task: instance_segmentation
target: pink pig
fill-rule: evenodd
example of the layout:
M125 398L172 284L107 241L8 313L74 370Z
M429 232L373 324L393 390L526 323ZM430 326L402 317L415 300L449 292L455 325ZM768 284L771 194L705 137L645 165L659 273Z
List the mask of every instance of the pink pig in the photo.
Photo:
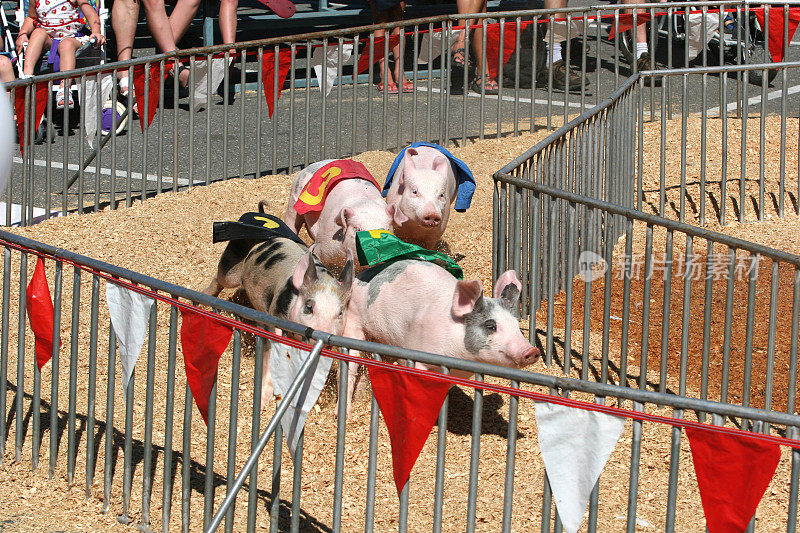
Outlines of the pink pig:
M406 218L396 206L388 205L377 188L366 179L348 179L338 182L329 192L322 210L299 215L294 207L304 188L315 172L333 160L325 160L311 164L297 174L292 184L289 201L284 219L288 226L298 232L305 225L310 236L316 244L314 253L325 266L338 269L344 265L348 257L348 250L352 253L352 257L356 257L355 235L358 231L378 229L394 231L395 225L399 226L405 222Z
M404 260L391 264L368 281L357 277L347 309L343 336L459 358L510 367L523 367L535 362L540 353L521 333L517 316L521 284L514 271L506 271L497 280L493 298L485 298L480 280L459 281L444 269L434 264L416 260ZM348 414L356 382L358 365L350 365L349 377ZM417 367L436 371L440 369L417 362ZM470 377L471 373L453 370L452 375Z
M439 151L429 146L421 146L414 148L407 148L390 185L386 198L388 205L397 204L400 210L408 219L397 231L396 235L405 241L420 245L429 249L434 249L445 231L449 217L450 206L456 196L457 182L449 160Z

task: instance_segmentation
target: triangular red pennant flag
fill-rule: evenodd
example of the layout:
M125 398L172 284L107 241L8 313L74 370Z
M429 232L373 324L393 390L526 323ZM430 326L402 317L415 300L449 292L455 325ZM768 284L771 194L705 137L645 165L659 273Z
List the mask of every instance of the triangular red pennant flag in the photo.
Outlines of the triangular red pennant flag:
M693 460L708 530L712 533L727 533L746 530L764 492L772 479L780 458L780 449L777 444L767 443L751 438L728 435L704 429L687 428Z
M145 103L144 99L146 94L148 99L147 116L147 127L152 123L160 98L160 68L158 63L150 63L149 86L149 91L145 93L145 64L134 65L133 70L133 79L135 96L137 108L140 115L140 124L143 133L145 128L144 119ZM165 63L164 68L164 74L166 77L173 67L172 63Z
M785 51L783 46L784 42L784 8L780 7L771 7L769 11L769 28L768 44L771 57L773 61L780 62L784 60ZM800 7L792 7L788 9L788 42L791 43L794 34L800 21ZM766 32L765 13L765 7L750 10L755 14L762 29Z
M14 104L18 133L18 138L20 146L20 150L24 153L24 146L29 139L25 139L24 134L26 112L26 105L25 101L26 91L25 87L20 87L15 90ZM46 82L38 82L35 87L35 119L33 129L29 135L33 138L40 124L46 108L48 100L48 88ZM34 97L32 92L31 98Z
M426 441L437 418L450 387L450 383L393 370L370 366L368 369L373 392L386 423L389 432L393 459L393 472L398 494L401 492L409 477L414 464Z
M36 360L39 371L51 359L53 349L54 307L46 277L43 259L39 256L35 269L34 274L27 288L26 301L26 307L29 320L35 339L35 346Z
M618 29L620 33L627 31L633 28L633 13L619 13L619 20ZM648 22L651 18L649 13L639 13L637 16L637 24L642 24ZM609 39L614 39L616 32L616 21L611 20L611 28L609 32Z
M486 50L487 57L486 58L487 72L492 80L496 80L499 72L500 48L500 24L492 24L487 27ZM514 51L516 44L516 24L506 24L503 33L503 45L502 64L505 65Z
M274 77L275 73L275 55L274 51L265 51L263 55L262 64L262 76L265 95L268 107L269 116L272 117L274 110L273 94L275 81ZM277 96L275 100L279 99L280 95L291 65L292 55L290 49L280 49L278 55L278 71Z
M374 39L372 64L376 63L384 58L386 49L385 42L386 41L385 37L378 37ZM369 43L362 51L357 66L357 73L360 74L368 70L370 63ZM400 38L400 34L392 34L389 38L388 48L391 50L399 44Z
M191 310L181 309L182 320L181 331L181 342L188 384L197 405L205 422L207 422L209 397L212 389L220 357L229 344L233 331L231 327L212 318L201 315Z

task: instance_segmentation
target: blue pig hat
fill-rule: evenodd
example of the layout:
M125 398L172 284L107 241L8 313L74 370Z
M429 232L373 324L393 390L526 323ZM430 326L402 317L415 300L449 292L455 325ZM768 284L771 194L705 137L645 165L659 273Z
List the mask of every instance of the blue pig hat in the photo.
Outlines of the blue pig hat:
M457 182L457 191L454 205L454 209L459 212L465 212L470 206L471 202L476 186L473 175L468 166L461 160L452 155L449 151L437 144L425 142L416 142L403 149L393 162L388 172L387 178L382 190L382 195L386 197L393 178L398 169L407 149L423 146L430 147L440 151L443 155L449 159L455 177Z

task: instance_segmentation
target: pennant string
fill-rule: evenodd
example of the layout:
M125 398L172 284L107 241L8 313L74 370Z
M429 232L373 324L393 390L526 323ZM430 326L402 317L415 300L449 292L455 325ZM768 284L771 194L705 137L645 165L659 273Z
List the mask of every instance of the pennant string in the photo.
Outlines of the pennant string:
M737 435L747 438L796 448L800 448L800 440L750 432L734 428L715 426L683 419L678 419L615 407L575 400L486 382L482 382L415 368L402 366L323 349L321 354L337 360L370 366L390 368L395 371L421 375L430 379L491 392L503 393L522 398L568 406L620 416L636 420L660 423L676 427L701 429L731 435ZM56 259L131 290L181 309L189 310L235 328L290 346L310 351L312 346L304 342L280 336L262 329L167 296L142 286L130 283L103 272L67 259L40 252L36 250L0 239L0 243L7 247L20 251L24 251L40 257Z

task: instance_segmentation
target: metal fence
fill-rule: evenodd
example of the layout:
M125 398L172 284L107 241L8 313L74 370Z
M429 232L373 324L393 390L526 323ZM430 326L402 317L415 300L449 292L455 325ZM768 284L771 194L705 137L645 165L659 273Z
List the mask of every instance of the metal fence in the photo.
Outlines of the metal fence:
M784 198L793 196L784 179L796 172L797 164L785 143L794 128L787 127L786 102L772 124L765 126L766 98L761 100L758 152L741 133L741 179L729 180L739 187L740 198L729 198L725 166L733 152L727 139L712 151L709 112L680 115L678 130L668 131L665 113L653 129L646 121L641 104L648 76L682 76L684 89L690 76L726 75L739 70L724 68L639 73L596 109L572 121L495 174L495 272L514 267L523 273L531 338L543 344L546 360L583 379L593 379L771 410L795 412L798 328L800 313L800 256L760 244L778 225L766 226L756 234L739 225L727 230L742 239L709 228L726 221L725 204L734 206L738 220L763 219L768 204L772 213L784 215ZM722 176L711 188L711 160L721 152ZM784 79L797 64L775 65ZM739 123L742 133L754 119L743 115ZM765 137L773 133L771 152L765 154ZM670 153L680 161L666 173ZM723 140L733 136L722 119ZM687 167L700 176L697 181L687 179ZM707 215L707 206L715 207L715 217ZM768 162L773 172L768 176L764 169ZM600 372L592 367L596 357ZM686 127L691 119L697 129ZM691 138L699 133L704 142Z
M745 1L720 4L705 2L647 4L631 15L620 5L584 8L479 14L468 26L465 46L470 59L501 79L499 95L469 89L472 73L453 62L450 52L463 23L454 15L357 28L197 49L12 82L9 87L17 104L23 152L14 158L13 181L5 196L5 224L26 224L60 214L114 208L168 190L176 190L224 179L259 177L267 173L290 172L319 159L347 156L373 149L396 150L415 140L435 141L445 146L556 127L599 103L638 68L630 59L636 37L628 28L646 18L653 67L659 62L672 67L761 63L766 60L763 32L758 29L755 12L766 9L765 30L769 33L770 10L780 10L785 21L796 2L782 2L755 8ZM723 120L742 115L740 107L760 87L762 95L772 83L788 98L791 81L785 74L773 80L764 76L702 77L703 105L716 99ZM102 135L100 108L122 102L130 110L137 101L121 95L112 79L126 74L142 76L141 92L151 97L138 103L140 116L156 115L147 128L129 120L124 135ZM684 78L679 92L669 77L662 87L650 87L639 103L650 120L695 110L686 97L697 92ZM587 83L572 91L559 91L547 63L547 50L562 40L565 44L562 55ZM399 45L398 66L415 85L413 93L389 94L388 85L377 91L381 68L386 76L391 63L376 61ZM50 95L54 85L73 81L79 107L64 111L56 109ZM167 74L179 64L189 68L189 94L181 99L181 81ZM796 56L787 31L782 32L786 60ZM723 24L719 10L734 19L730 30L710 31ZM471 42L482 35L482 54L473 53ZM404 39L382 38L378 32L401 32ZM330 69L330 76L315 75L318 62ZM684 45L700 32L704 35L694 47ZM45 119L37 125L37 106ZM285 83L275 73L286 73Z
M683 427L711 427L703 421L709 416L730 432L748 421L773 443L794 445L800 417L774 408L761 409L659 392L646 383L629 387L586 379L558 377L416 352L310 331L249 309L2 231L0 238L4 249L0 357L0 408L4 414L0 446L13 447L16 462L30 454L33 469L46 460L50 474L84 486L87 494L102 499L105 512L115 513L120 521L163 531L205 529L224 523L225 530L318 531L453 529L507 531L539 527L544 531L559 530L560 524L536 443L533 402L557 402L616 414L632 419L590 499L588 529L633 531L644 524L669 531L696 528L700 504L697 492L681 480L688 465L681 447ZM335 399L344 400L350 356L320 349L324 345L375 353L378 366L382 357L396 357L441 366L443 379L455 384L439 415L437 437L427 444L399 500L395 500L388 441L374 397L357 400L354 419L345 424L343 400L335 417ZM208 426L202 423L183 375L178 316L188 309L211 316L233 328L233 344L222 356L209 403ZM150 316L147 347L126 390L122 390L114 331L102 301L103 288L112 282L155 298ZM315 344L310 360L277 408L259 406L261 364L266 334L263 324L304 335ZM278 418L307 370L320 355L337 359L339 382L323 394L322 409L314 411L293 457L284 449ZM44 257L53 288L55 326L53 360L39 372L33 361L33 341L25 326L26 286L36 257ZM792 531L796 528L800 453L797 449L787 450L758 515L758 529ZM476 373L472 381L446 375L457 369ZM271 458L259 453L272 441ZM421 372L410 367L394 367L397 372Z

